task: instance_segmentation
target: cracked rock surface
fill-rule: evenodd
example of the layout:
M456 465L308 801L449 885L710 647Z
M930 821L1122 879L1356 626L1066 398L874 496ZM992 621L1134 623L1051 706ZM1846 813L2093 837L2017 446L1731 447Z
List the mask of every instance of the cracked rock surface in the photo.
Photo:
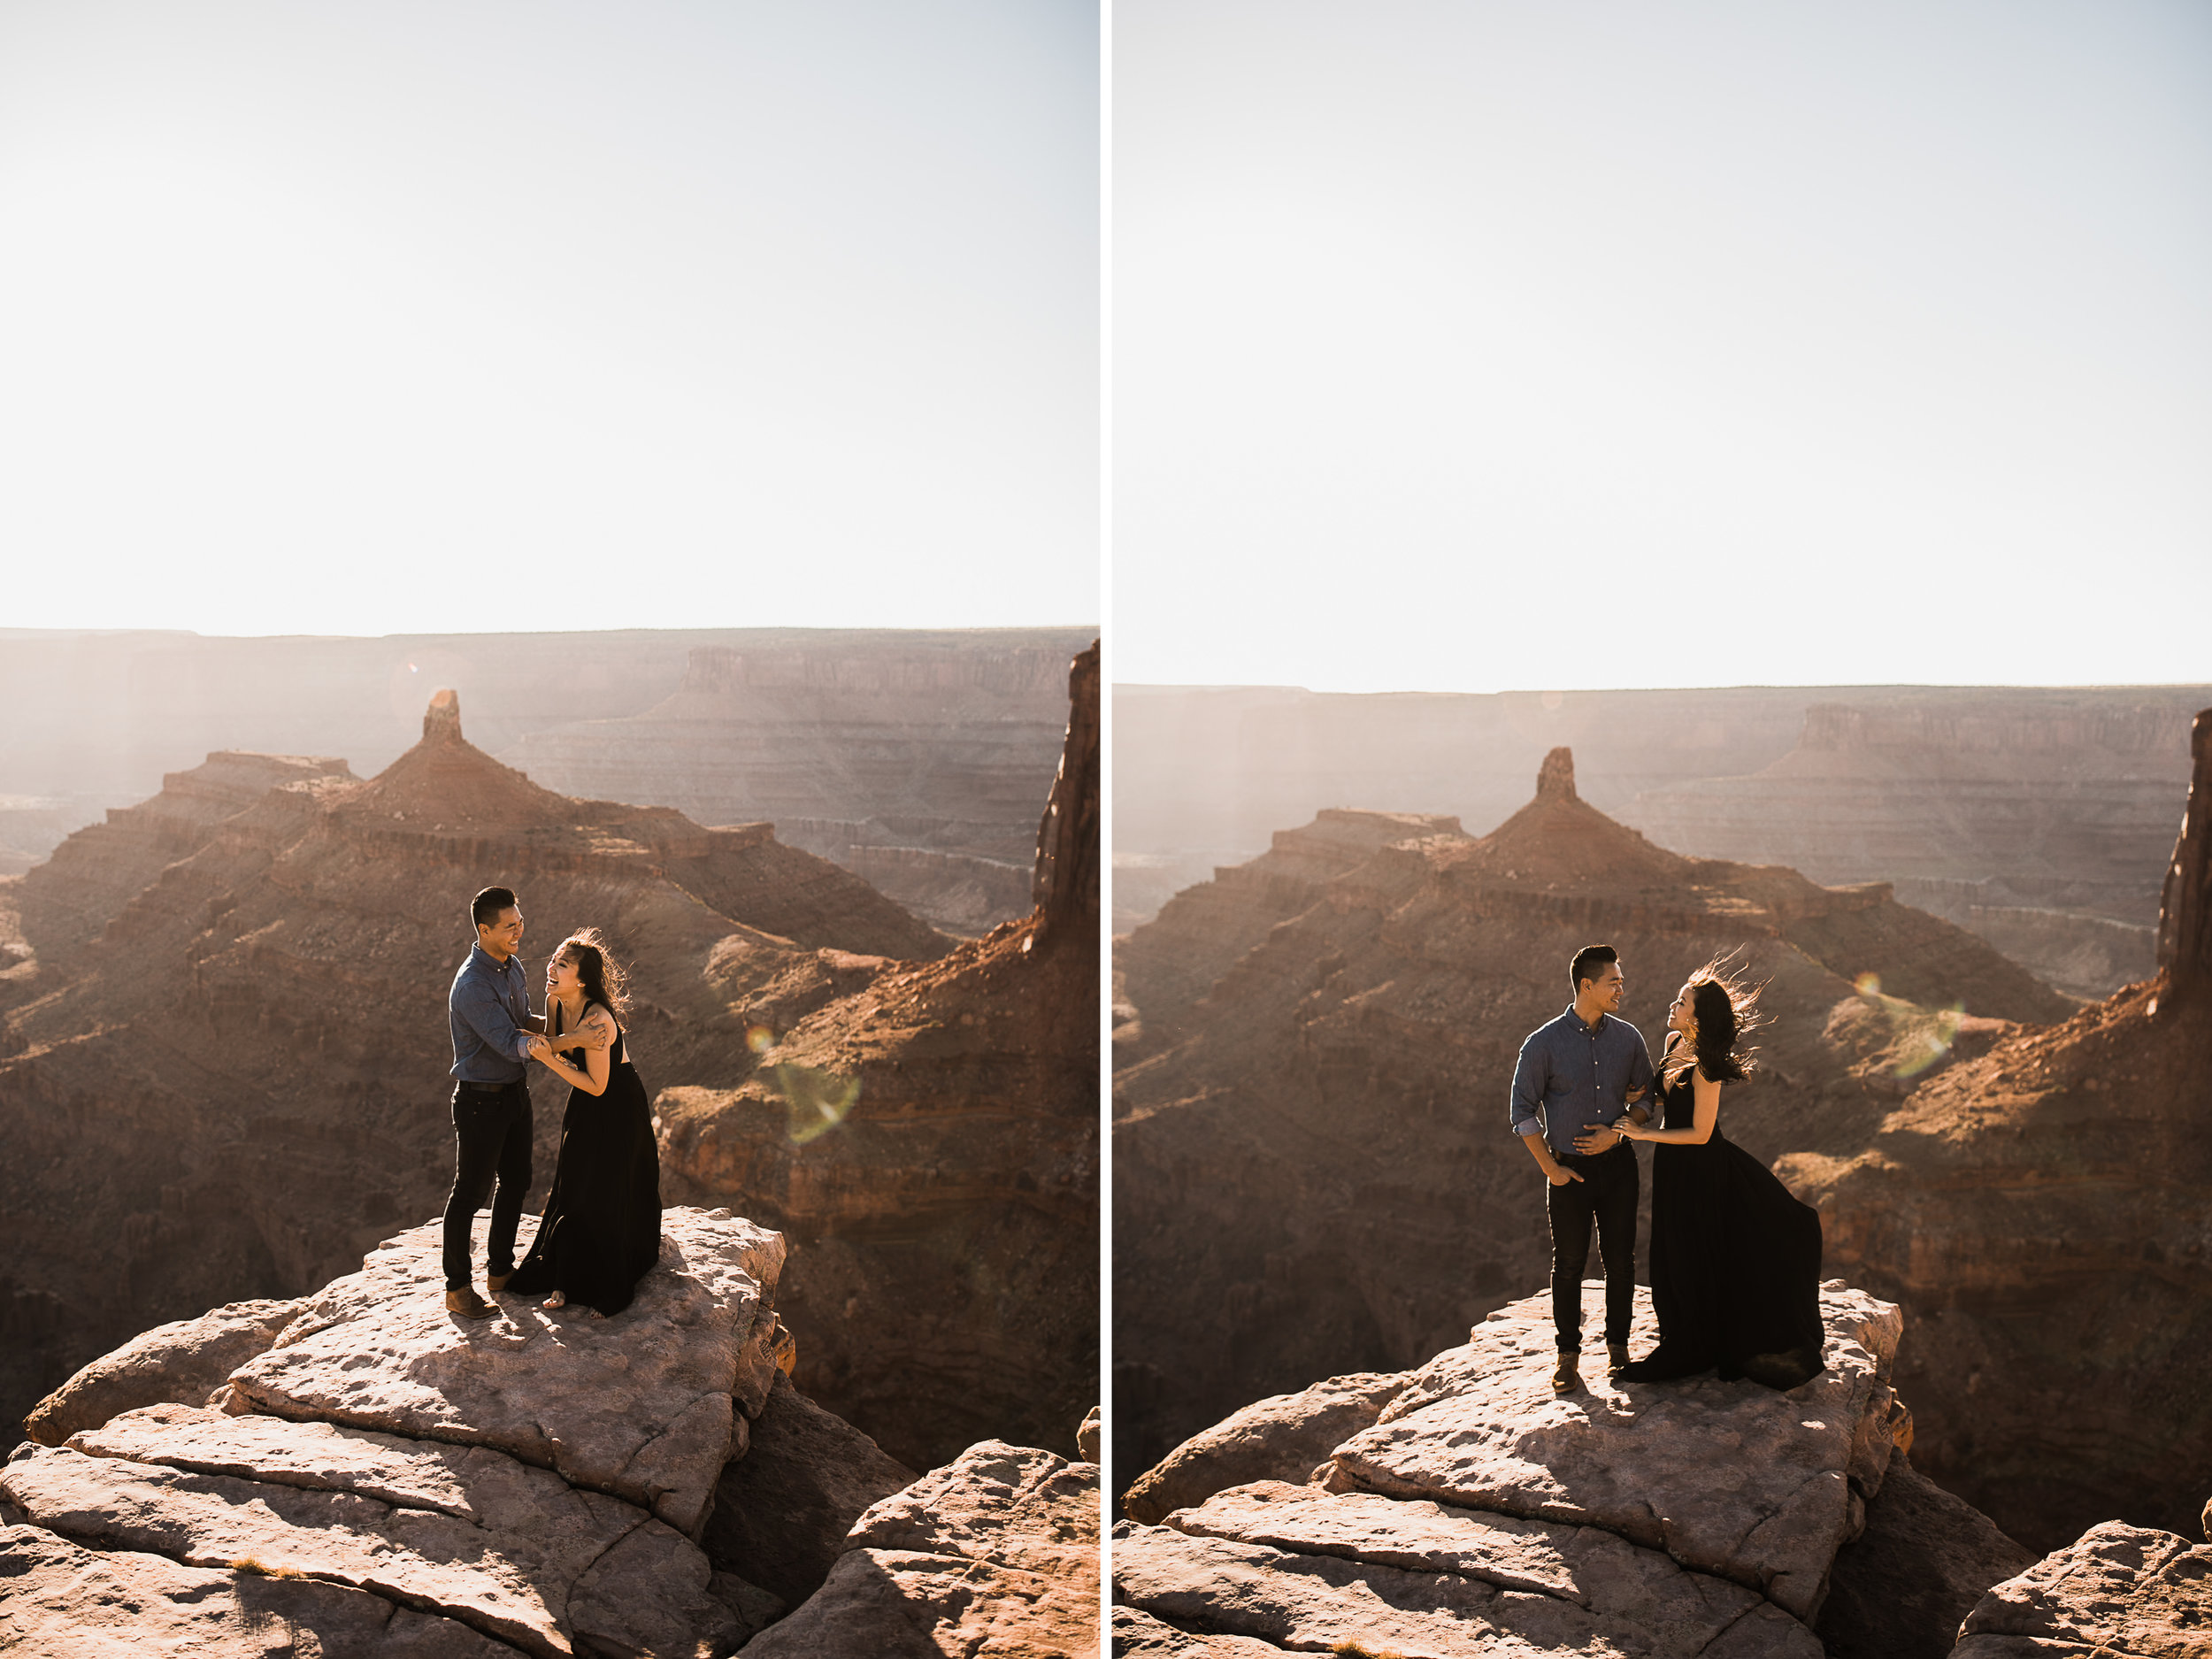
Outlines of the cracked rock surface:
M987 1440L872 1507L854 1525L824 1586L795 1612L747 1647L747 1659L1007 1659L1091 1658L1098 1652L1098 1471L1096 1464L1069 1462L1048 1451Z
M232 1373L232 1391L249 1409L289 1418L326 1420L493 1448L649 1509L673 1526L695 1537L739 1431L731 1395L755 1317L772 1298L785 1252L780 1236L724 1212L677 1208L664 1211L662 1256L624 1313L604 1321L579 1308L548 1312L525 1298L500 1299L498 1317L469 1323L444 1311L438 1223L426 1224L385 1241L352 1273L311 1296L273 1346Z
M1896 1308L1832 1281L1822 1290L1827 1372L1786 1394L1708 1376L1664 1384L1615 1384L1592 1362L1577 1392L1553 1394L1554 1333L1548 1294L1508 1304L1474 1328L1468 1341L1385 1386L1375 1422L1349 1433L1303 1484L1263 1479L1217 1491L1154 1525L1124 1523L1114 1543L1116 1639L1128 1653L1206 1656L1331 1649L1344 1642L1411 1655L1601 1655L1817 1659L1824 1647L1811 1630L1839 1548L1858 1535L1890 1462L1896 1412L1887 1377L1902 1327ZM1254 1423L1196 1437L1208 1457L1257 1428L1285 1445L1348 1410L1347 1389L1325 1385L1267 1402ZM1640 1290L1633 1352L1656 1342L1647 1291ZM1602 1285L1586 1285L1586 1329L1601 1328ZM1190 1469L1204 1459L1179 1452L1168 1463Z
M2087 1659L2093 1655L2124 1655L2126 1659L2202 1659L2212 1653L2212 1545L2193 1545L2177 1534L2114 1522L2093 1526L2074 1543L1992 1588L1968 1616L1961 1628L1955 1659Z
M79 1429L64 1447L21 1446L0 1472L0 1519L27 1522L0 1532L0 1645L32 1655L173 1650L219 1654L659 1655L720 1659L783 1609L778 1598L715 1566L693 1538L726 1463L745 1450L741 1356L772 1304L782 1240L725 1211L666 1210L661 1261L625 1314L606 1320L503 1299L498 1317L472 1325L445 1314L434 1223L388 1240L354 1273L306 1300L271 1347L234 1370L214 1408L151 1403Z

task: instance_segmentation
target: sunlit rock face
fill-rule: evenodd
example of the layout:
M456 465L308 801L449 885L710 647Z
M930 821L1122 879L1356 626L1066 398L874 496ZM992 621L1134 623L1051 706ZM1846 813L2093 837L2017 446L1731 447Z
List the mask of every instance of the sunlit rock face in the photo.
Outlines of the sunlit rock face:
M170 780L160 796L72 837L49 863L0 888L14 964L0 974L0 1241L6 1246L0 1413L9 1425L84 1361L150 1326L248 1298L291 1298L350 1268L401 1217L436 1211L453 1176L447 987L473 940L467 904L479 887L501 882L519 893L534 996L551 947L576 926L596 925L635 972L629 1049L649 1085L735 1086L757 1064L745 1032L764 1018L787 1018L864 983L887 961L931 958L951 942L843 869L778 841L767 826L704 828L670 809L579 800L544 789L469 742L457 698L416 712L425 735L370 781L335 761L223 754ZM536 1109L539 1192L552 1175L565 1089L545 1077Z
M1621 1013L1657 1048L1668 1002L1692 969L1728 952L1766 988L1760 1077L1724 1097L1723 1131L1764 1159L1801 1148L1854 1156L1918 1078L1987 1048L2018 1021L2062 1018L2072 1005L1965 931L1897 902L1885 887L1824 887L1787 869L1682 858L1597 811L1561 760L1545 768L1552 786L1486 838L1461 833L1446 819L1338 813L1283 837L1256 867L1182 897L1125 941L1125 997L1136 1028L1115 1085L1117 1383L1123 1467L1145 1468L1190 1433L1256 1398L1349 1371L1402 1371L1548 1266L1543 1180L1508 1125L1508 1091L1520 1041L1569 1002L1568 964L1580 946L1604 941L1618 948L1630 987ZM1251 942L1219 967L1222 940Z
M88 1652L126 1596L149 1640L194 1632L193 1651L256 1653L257 1625L276 1612L327 1651L572 1655L728 1653L783 1609L780 1598L717 1564L696 1541L722 1471L748 1452L747 1420L765 1407L782 1240L726 1211L667 1211L661 1257L626 1312L606 1320L507 1299L495 1317L471 1323L444 1311L437 1222L386 1240L359 1270L313 1293L260 1354L246 1358L208 1403L150 1404L76 1431L63 1447L24 1447L0 1471L0 1499L21 1525L0 1535L9 1582L0 1630L34 1654Z
M1978 1056L1929 1075L1850 1153L1807 1152L1782 1159L1777 1170L1823 1212L1830 1264L1915 1310L1916 1340L1899 1378L1922 1425L1916 1456L1930 1471L2037 1549L2055 1549L2106 1518L2177 1532L2193 1531L2204 1499L2202 1471L2170 1452L2212 1435L2212 1409L2200 1383L2203 1355L2212 1351L2212 1154L2201 1132L2212 1097L2212 979L2203 963L2205 812L2212 796L2212 718L2200 716L2193 779L2161 920L2166 964L2156 977L2055 1025L2007 1033Z
M1340 1379L1253 1406L1201 1434L1135 1483L1126 1505L1133 1517L1173 1495L1175 1507L1118 1527L1114 1548L1115 1627L1120 1652L1188 1656L1298 1650L1528 1655L1559 1653L1815 1658L1824 1653L1937 1659L1978 1596L2033 1557L1905 1462L1912 1424L1889 1382L1903 1323L1896 1308L1832 1279L1821 1290L1826 1371L1787 1394L1709 1377L1658 1384L1590 1380L1565 1396L1552 1391L1553 1329L1548 1293L1495 1308L1453 1345L1394 1378ZM1333 1429L1340 1438L1303 1476L1252 1475L1250 1455L1270 1441L1279 1455ZM1647 1294L1640 1292L1632 1348L1656 1340ZM1599 1317L1603 1286L1586 1286L1589 1316Z
M1033 811L1035 909L933 961L853 968L853 988L817 1002L795 1002L751 1075L729 1087L668 1090L659 1099L665 1189L701 1202L741 1203L794 1241L781 1302L795 1327L813 1332L802 1363L808 1390L913 1467L929 1467L988 1437L1076 1453L1075 1431L1097 1392L1098 660L1094 647L1064 667L1065 749L1048 795Z

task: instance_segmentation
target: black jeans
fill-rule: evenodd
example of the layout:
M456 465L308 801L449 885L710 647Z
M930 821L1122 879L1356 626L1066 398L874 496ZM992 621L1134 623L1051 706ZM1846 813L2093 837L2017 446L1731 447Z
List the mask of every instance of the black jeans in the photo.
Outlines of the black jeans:
M488 1247L488 1272L498 1276L513 1272L514 1244L532 1171L533 1119L527 1081L518 1080L495 1093L457 1084L452 1106L457 1152L457 1173L443 1217L442 1266L448 1290L462 1289L471 1284L471 1233L473 1216L497 1177Z
M1605 1340L1609 1344L1626 1344L1633 1316L1633 1261L1640 1179L1638 1160L1625 1141L1605 1152L1589 1156L1554 1154L1562 1166L1583 1176L1581 1180L1548 1187L1548 1210L1552 1241L1551 1286L1558 1348L1564 1353L1579 1349L1581 1340L1581 1284L1588 1260L1591 1224L1596 1224L1606 1285Z

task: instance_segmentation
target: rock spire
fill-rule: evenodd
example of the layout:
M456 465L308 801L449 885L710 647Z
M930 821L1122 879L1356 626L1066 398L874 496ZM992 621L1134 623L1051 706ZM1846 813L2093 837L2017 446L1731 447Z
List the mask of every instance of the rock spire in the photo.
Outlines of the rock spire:
M1578 799L1575 785L1573 756L1570 747L1555 747L1546 756L1540 768L1535 792L1539 798L1554 796L1569 800Z
M2212 979L2212 709L2198 713L2192 728L2193 779L2180 829L2162 888L2157 948L2157 965L2169 972L2176 987Z
M428 704L424 717L422 735L425 741L436 738L458 741L462 737L457 692L450 687L435 690Z
M1096 641L1071 661L1069 676L1071 707L1063 757L1040 826L1032 900L1041 913L1040 941L1056 933L1072 918L1097 916L1100 889L1098 851L1100 788L1100 651Z

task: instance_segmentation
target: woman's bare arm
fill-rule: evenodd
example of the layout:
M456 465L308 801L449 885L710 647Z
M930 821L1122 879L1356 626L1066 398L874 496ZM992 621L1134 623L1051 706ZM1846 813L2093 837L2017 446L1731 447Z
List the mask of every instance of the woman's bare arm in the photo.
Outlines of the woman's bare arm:
M1692 1125L1676 1129L1651 1129L1637 1125L1626 1114L1613 1125L1615 1131L1632 1140L1655 1144L1702 1145L1709 1141L1716 1126L1721 1085L1694 1068L1694 1118Z

